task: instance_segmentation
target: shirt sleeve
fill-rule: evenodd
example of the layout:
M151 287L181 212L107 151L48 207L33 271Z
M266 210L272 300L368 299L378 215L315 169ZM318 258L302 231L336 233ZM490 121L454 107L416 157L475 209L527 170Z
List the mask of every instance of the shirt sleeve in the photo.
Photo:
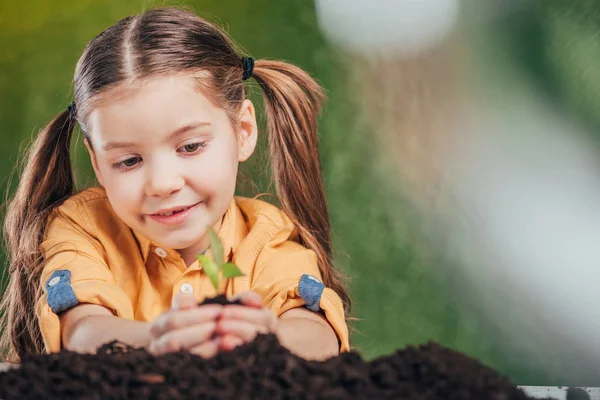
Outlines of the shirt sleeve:
M263 299L266 305L270 309L278 316L291 309L301 307L305 307L315 312L321 312L335 331L340 344L340 351L349 351L349 335L342 301L335 291L326 287L322 282L321 274L318 267L316 254L311 250L305 248L298 243L288 240L275 240L265 246L259 254L255 268L252 275L251 289L257 292Z
M87 303L101 305L111 309L115 315L133 320L133 306L127 295L117 284L103 256L103 246L85 227L85 222L82 212L75 203L66 202L55 211L48 220L44 240L41 246L41 250L44 260L44 266L41 276L42 295L36 303L35 310L47 352L57 352L62 348L60 320L58 314L81 303Z

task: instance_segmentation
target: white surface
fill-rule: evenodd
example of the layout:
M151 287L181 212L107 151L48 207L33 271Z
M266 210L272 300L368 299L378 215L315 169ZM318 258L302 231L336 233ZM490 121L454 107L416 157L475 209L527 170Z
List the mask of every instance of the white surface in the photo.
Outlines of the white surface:
M551 397L557 400L566 400L566 392L568 387L537 386L536 386L517 386L521 389L529 396L536 398L540 398ZM600 388L595 387L591 388L582 387L590 396L590 400L600 400Z

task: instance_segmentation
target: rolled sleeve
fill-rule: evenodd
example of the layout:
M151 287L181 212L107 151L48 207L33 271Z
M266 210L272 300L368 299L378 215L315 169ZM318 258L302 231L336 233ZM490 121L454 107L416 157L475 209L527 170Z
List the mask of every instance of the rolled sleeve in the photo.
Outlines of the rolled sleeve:
M312 311L322 313L336 333L340 344L340 351L349 351L349 335L342 301L335 291L323 285L321 274L318 267L316 254L293 241L286 241L279 244L267 245L259 255L250 288L260 294L266 306L278 316L293 308L304 307Z
M59 314L81 303L97 304L109 308L115 315L133 320L133 306L127 295L117 284L108 266L104 260L102 246L84 226L84 222L77 210L67 204L59 208L48 221L45 238L40 249L44 258L44 266L41 277L42 296L37 300L35 311L47 352L58 352L61 348L61 330Z

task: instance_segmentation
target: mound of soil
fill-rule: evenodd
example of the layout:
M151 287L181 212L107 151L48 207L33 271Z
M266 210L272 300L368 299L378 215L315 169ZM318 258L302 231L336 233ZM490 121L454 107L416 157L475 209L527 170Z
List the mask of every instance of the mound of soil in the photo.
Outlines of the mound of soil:
M390 355L366 363L357 352L348 352L322 362L308 361L294 355L281 345L275 335L259 335L254 341L228 352L222 352L210 360L184 352L153 356L145 350L114 341L102 346L96 354L81 354L63 350L59 353L25 356L19 367L0 374L0 399L148 399L167 400L192 399L334 399L477 400L523 400L529 398L501 375L474 359L433 342L417 347L409 346ZM221 295L206 299L201 304L240 304Z
M185 352L173 353L155 357L143 349L138 349L116 342L107 343L95 354L79 354L63 350L59 353L24 356L20 367L0 374L0 399L33 399L46 398L69 399L157 399L174 400L186 398L227 399L366 399L449 400L455 399L468 400L516 400L529 398L505 378L472 358L432 342L419 347L410 347L367 363L355 352L346 353L322 362L307 361L292 354L280 345L274 335L261 335L253 342L229 352L222 352L212 359L203 359Z
M208 298L198 304L199 306L202 305L212 304L227 305L240 305L242 304L240 300L236 300L232 301L228 299L225 295L222 294L217 296Z

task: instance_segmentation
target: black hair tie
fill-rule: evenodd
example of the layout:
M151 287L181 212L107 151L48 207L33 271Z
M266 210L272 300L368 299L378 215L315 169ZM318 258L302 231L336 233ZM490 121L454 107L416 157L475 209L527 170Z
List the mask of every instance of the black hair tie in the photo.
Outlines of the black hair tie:
M242 80L246 80L251 78L253 74L254 64L254 59L251 57L242 57L243 71Z
M67 109L69 113L70 118L71 118L75 119L76 115L76 104L77 103L73 102L67 107Z

